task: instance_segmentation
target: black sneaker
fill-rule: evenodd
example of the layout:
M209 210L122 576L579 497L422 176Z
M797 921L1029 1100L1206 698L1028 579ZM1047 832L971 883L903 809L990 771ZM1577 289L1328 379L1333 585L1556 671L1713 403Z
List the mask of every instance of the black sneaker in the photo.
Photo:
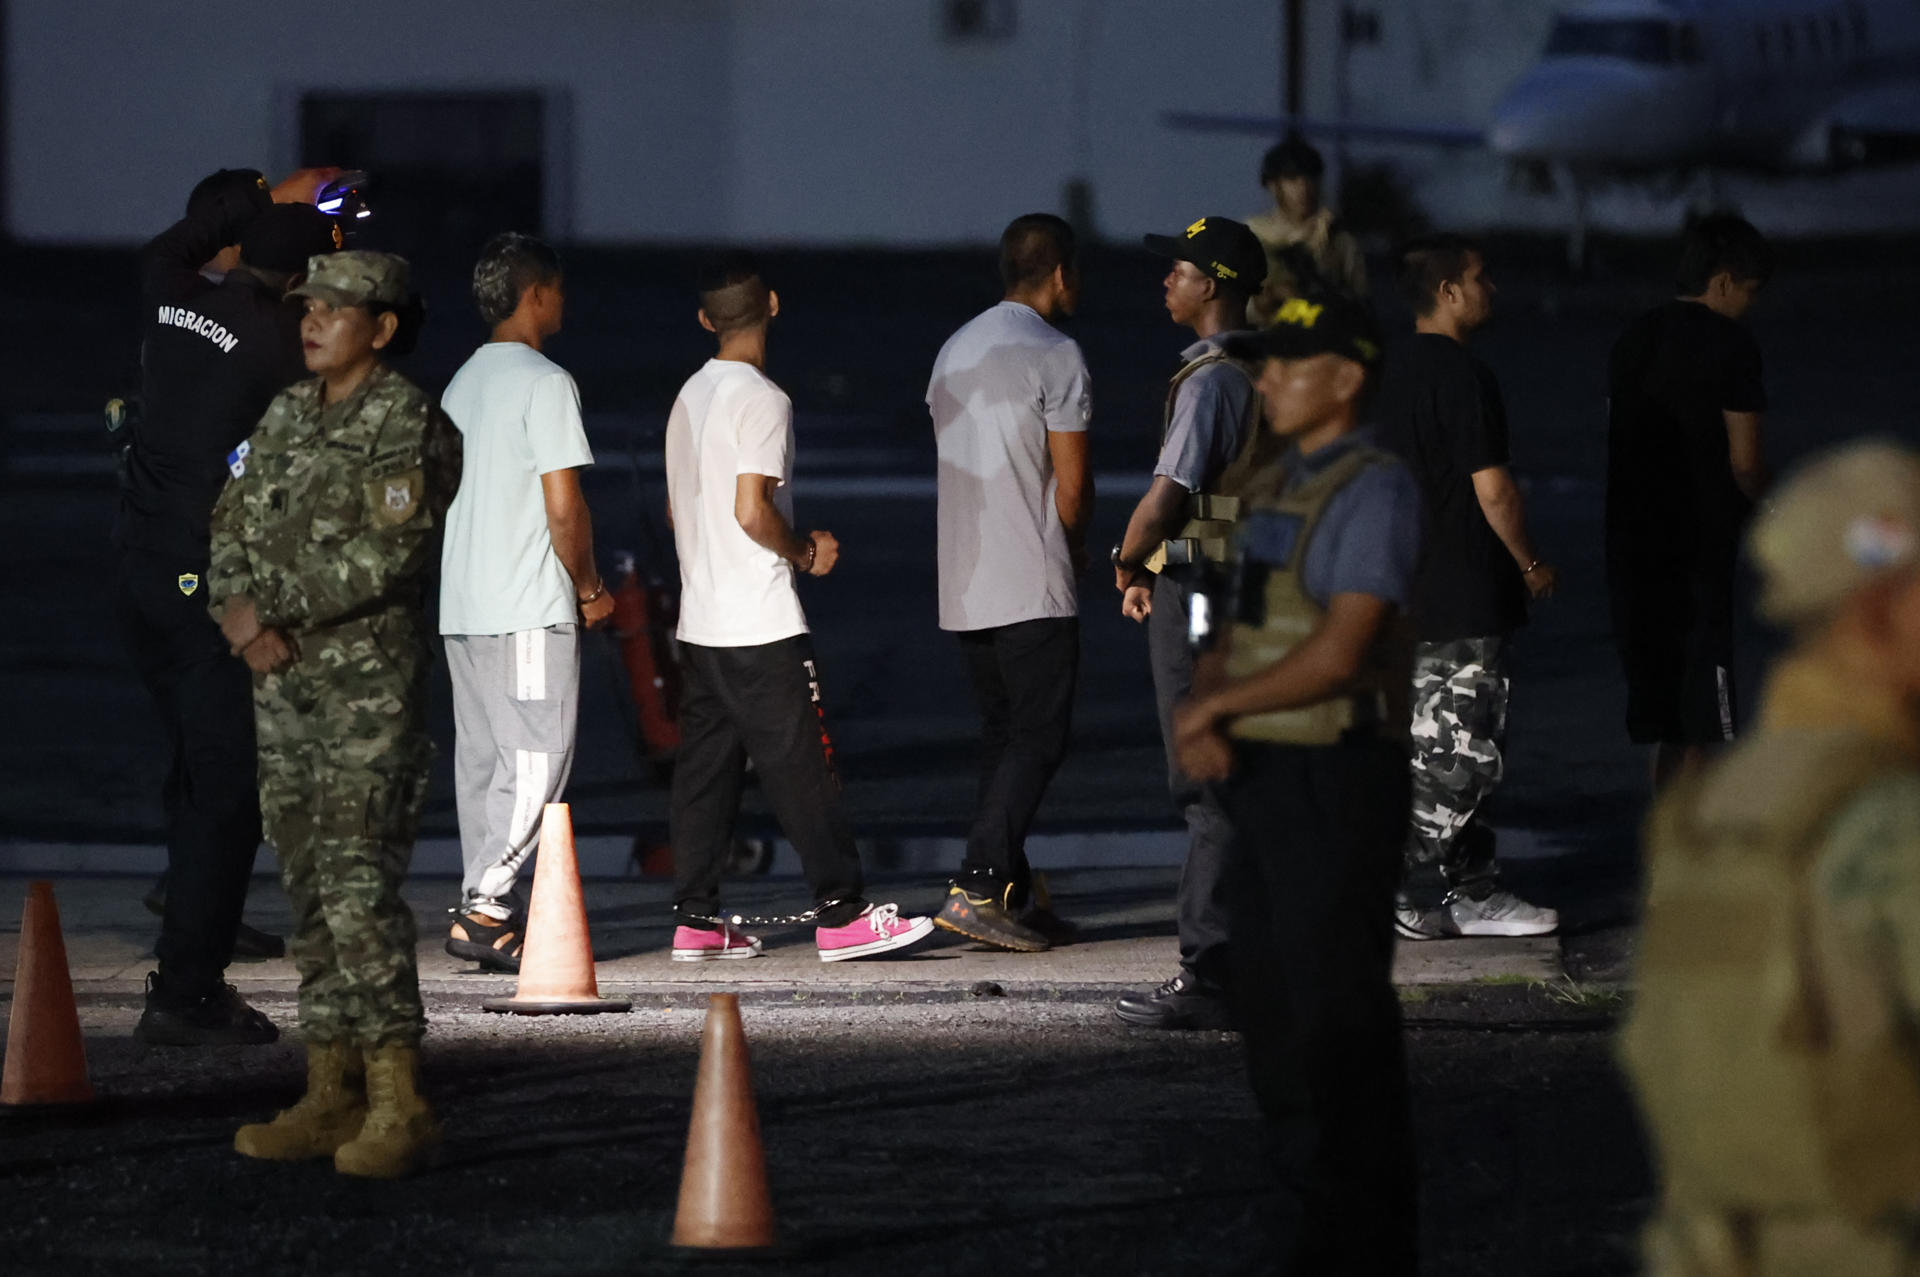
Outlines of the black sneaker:
M1038 933L1047 940L1050 946L1060 946L1070 944L1079 939L1079 926L1071 921L1061 917L1045 906L1034 905L1021 912L1018 918L1019 924Z
M279 1033L273 1022L243 1001L231 984L220 984L209 994L182 997L169 993L160 984L158 974L151 972L147 980L145 1010L132 1035L149 1046L174 1046L267 1045L277 1040Z
M1227 1030L1233 1027L1229 1006L1223 993L1201 985L1184 970L1149 994L1131 994L1118 999L1114 1012L1125 1022L1142 1027L1173 1030Z
M520 971L525 929L523 919L516 916L503 921L481 914L464 912L457 907L451 911L455 916L445 948L451 956L479 964L483 969L513 973Z
M1001 899L988 895L971 893L956 883L950 886L945 903L933 921L937 926L991 946L1021 952L1042 952L1050 947L1047 937L1011 914Z

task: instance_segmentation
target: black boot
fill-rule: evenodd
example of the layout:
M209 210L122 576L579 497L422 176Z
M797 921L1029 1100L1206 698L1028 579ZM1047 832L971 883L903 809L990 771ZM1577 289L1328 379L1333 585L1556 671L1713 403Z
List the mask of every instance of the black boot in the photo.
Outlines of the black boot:
M1128 1023L1147 1028L1191 1030L1227 1030L1234 1026L1225 994L1217 988L1202 985L1189 973L1184 970L1148 994L1129 994L1115 1003L1115 1014Z

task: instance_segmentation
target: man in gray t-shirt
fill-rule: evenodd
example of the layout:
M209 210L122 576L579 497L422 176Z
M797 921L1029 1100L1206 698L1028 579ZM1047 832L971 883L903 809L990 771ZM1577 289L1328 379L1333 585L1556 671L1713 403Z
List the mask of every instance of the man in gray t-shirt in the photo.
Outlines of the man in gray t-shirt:
M1060 922L1030 901L1031 874L1024 852L1025 835L1067 746L1079 657L1076 578L1093 501L1086 434L1090 413L1089 377L1078 345L1052 324L1072 311L1079 290L1072 230L1057 216L1034 214L1015 219L1002 236L1000 263L1006 298L956 331L937 357L927 394L938 450L938 549L940 626L959 637L983 721L983 765L976 810L963 863L936 923L1000 949L1043 951Z
M1196 783L1173 760L1172 711L1193 685L1193 659L1185 633L1194 559L1223 556L1230 527L1209 504L1224 472L1256 434L1259 400L1246 370L1225 357L1222 346L1240 322L1267 269L1264 251L1249 228L1231 219L1208 217L1195 222L1180 236L1146 236L1148 248L1174 260L1163 283L1168 314L1198 338L1184 350L1166 398L1163 440L1150 489L1138 504L1112 557L1124 615L1147 625L1150 666L1168 760L1170 787L1189 830L1189 848L1177 898L1181 970L1157 991L1120 998L1115 1012L1130 1024L1169 1029L1226 1027L1227 872L1232 833L1216 787Z

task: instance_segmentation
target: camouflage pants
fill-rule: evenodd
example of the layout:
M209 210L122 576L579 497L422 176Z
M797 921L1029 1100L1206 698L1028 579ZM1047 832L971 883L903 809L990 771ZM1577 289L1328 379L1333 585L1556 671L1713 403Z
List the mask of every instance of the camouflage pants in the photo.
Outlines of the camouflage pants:
M1491 888L1496 874L1492 833L1477 821L1480 807L1502 779L1509 690L1504 636L1419 644L1415 654L1411 731L1413 812L1406 852L1409 897L1423 897L1446 890L1478 895Z
M294 915L289 950L300 976L299 1023L308 1041L418 1045L426 1024L417 982L415 920L400 891L410 859L431 750L424 728L423 698L409 660L398 667L381 653L364 651L365 638L344 643L303 642L302 661L290 671L255 681L262 821L279 858L282 882Z

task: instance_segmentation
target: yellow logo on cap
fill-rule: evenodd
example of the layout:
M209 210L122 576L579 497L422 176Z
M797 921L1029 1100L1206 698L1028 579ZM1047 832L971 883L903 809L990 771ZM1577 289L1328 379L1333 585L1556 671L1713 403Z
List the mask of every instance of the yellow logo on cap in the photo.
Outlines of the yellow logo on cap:
M1289 324L1310 329L1314 327L1324 308L1324 304L1315 304L1300 298L1292 298L1285 302L1275 316L1275 322Z
M1203 232L1206 228L1206 220L1204 217L1191 224L1187 229L1186 234L1188 238L1192 238Z
M1356 349L1365 359L1370 360L1378 358L1379 354L1379 347L1374 343L1366 339L1357 337L1353 339L1353 344Z
M1225 279L1238 278L1238 272L1216 260L1210 264L1218 277Z

